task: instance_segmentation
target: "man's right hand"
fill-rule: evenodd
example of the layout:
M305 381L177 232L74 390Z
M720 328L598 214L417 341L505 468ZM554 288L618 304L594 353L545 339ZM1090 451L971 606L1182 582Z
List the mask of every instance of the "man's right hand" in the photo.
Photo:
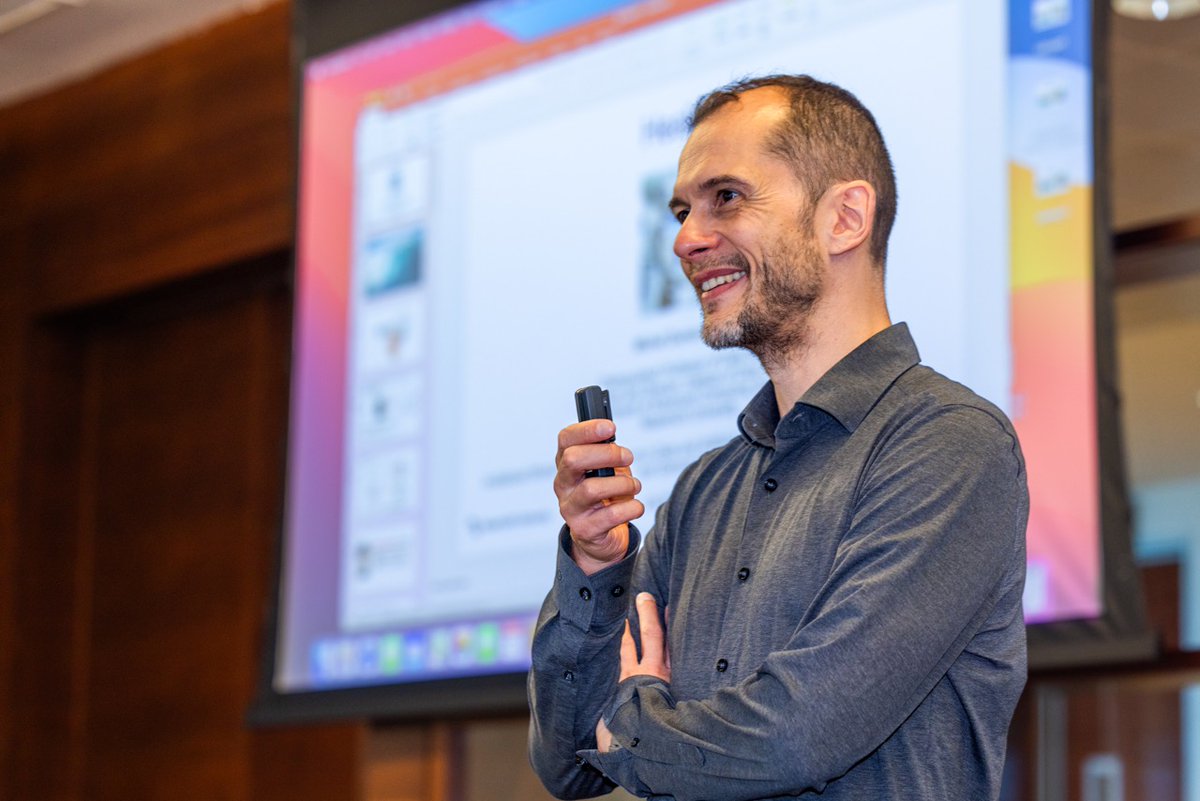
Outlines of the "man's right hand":
M627 448L605 441L616 435L613 421L596 419L570 425L559 433L554 490L559 502L560 512L569 529L573 542L573 558L586 575L590 575L625 558L629 540L628 523L644 514L644 505L634 497L641 489L641 484L628 469L634 457ZM584 478L585 471L613 467L616 476Z

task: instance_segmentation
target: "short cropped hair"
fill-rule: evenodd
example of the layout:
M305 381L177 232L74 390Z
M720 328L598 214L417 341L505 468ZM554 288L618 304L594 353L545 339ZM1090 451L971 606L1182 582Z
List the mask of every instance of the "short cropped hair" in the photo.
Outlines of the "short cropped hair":
M689 130L693 129L717 110L739 100L741 94L758 88L775 87L784 91L789 99L790 113L768 140L770 151L791 164L799 180L809 193L811 202L815 203L829 187L840 181L867 180L876 191L876 205L874 227L869 244L870 254L881 270L886 261L888 239L895 219L897 198L893 165L881 133L873 115L852 93L838 86L803 75L770 75L740 80L719 88L699 99L688 122Z

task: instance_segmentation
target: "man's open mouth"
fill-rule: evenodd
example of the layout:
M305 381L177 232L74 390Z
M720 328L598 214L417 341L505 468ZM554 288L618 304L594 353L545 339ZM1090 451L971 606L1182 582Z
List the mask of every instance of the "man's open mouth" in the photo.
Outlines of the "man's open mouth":
M707 292L719 286L736 281L742 278L747 274L744 270L713 277L706 280L699 285L702 292Z

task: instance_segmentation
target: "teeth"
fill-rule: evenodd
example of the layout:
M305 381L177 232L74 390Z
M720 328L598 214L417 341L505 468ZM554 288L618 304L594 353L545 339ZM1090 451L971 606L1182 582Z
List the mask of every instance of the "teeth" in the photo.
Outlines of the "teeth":
M738 280L747 274L743 271L723 275L709 279L703 282L700 287L702 291L706 292L718 286Z

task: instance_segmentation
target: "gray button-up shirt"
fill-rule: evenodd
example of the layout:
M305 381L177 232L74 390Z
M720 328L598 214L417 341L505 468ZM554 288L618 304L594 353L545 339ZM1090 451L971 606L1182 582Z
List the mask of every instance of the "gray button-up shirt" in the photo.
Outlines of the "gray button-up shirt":
M899 324L875 336L830 369L781 420L768 383L739 417L740 436L686 468L641 548L634 530L629 558L588 578L571 560L568 533L561 533L557 575L538 622L530 678L532 765L552 792L561 797L593 797L619 784L638 795L681 799L756 799L821 793L821 799L974 801L998 797L1007 729L1027 674L1021 605L1028 498L1023 460L1012 426L998 408L922 365L906 326ZM667 608L671 682L635 676L617 686L619 639L632 597L648 590ZM602 713L615 739L613 751L597 753L593 729Z

